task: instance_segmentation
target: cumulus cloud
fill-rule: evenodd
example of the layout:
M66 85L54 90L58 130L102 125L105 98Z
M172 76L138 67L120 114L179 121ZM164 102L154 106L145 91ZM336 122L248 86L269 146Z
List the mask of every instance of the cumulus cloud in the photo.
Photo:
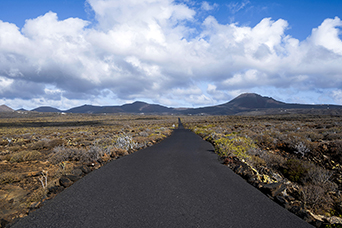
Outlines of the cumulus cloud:
M199 10L213 10L216 6L204 1L199 8L184 2L177 2L170 0L129 0L125 1L111 0L86 0L95 16L96 24L78 18L58 19L57 13L49 12L39 17L27 20L22 30L12 23L0 21L0 94L10 106L14 107L20 104L41 105L55 105L60 108L64 108L85 103L106 104L136 100L144 100L174 106L196 106L209 105L224 102L241 92L256 91L262 89L266 91L270 88L290 88L310 91L316 88L339 91L342 87L342 42L340 38L342 22L338 17L324 20L321 25L313 29L311 34L306 40L301 41L287 34L288 22L283 19L264 18L255 27L241 26L235 23L221 25L214 16L209 16L200 22L196 15ZM237 12L251 3L246 1L239 4L231 4L231 10ZM339 101L339 94L330 92L327 96ZM203 88L202 83L208 84Z
M313 43L318 46L321 46L337 54L342 55L342 42L339 37L341 33L341 31L336 27L342 27L342 20L337 17L333 18L335 19L326 19L319 27L312 30L312 34L310 38Z

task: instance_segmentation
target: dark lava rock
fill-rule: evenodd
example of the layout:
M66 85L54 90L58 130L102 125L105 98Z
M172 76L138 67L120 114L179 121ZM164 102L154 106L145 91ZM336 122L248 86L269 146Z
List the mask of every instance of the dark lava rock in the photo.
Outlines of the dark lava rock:
M286 204L288 204L287 199L286 201L285 197L278 195L275 197L275 201L280 205L284 207L285 207Z
M66 175L64 176L73 182L75 182L79 180L80 179L82 178L80 176L72 175Z
M276 183L274 183L262 185L261 189L260 190L265 193L265 194L270 196L273 197L277 196L279 194L286 189L286 185L280 182Z
M73 181L72 181L68 178L64 176L60 178L59 181L60 185L66 188L72 185L73 183Z
M87 166L81 166L80 169L84 174L87 174L91 172L91 169Z
M83 173L84 172L80 169L74 169L72 172L73 175L77 176L81 176Z
M49 188L48 189L48 195L55 194L57 194L63 191L64 189L64 187L62 186L54 186Z
M288 210L291 212L297 215L301 213L299 212L301 212L303 208L301 206L295 205L293 206Z
M0 219L0 228L4 228L10 223L8 221L4 219Z
M304 220L309 223L311 223L317 220L313 218L311 214L310 214L306 211L302 209L303 210L300 210L295 214Z

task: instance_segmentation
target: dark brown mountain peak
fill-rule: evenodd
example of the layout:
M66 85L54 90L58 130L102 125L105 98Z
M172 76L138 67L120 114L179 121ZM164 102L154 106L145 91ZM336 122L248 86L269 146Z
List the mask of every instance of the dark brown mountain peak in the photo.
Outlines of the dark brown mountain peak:
M252 109L259 108L279 108L279 107L284 105L284 103L282 102L277 101L270 97L264 97L260 95L253 93L245 93L240 95L226 104L226 106L237 107Z
M13 112L14 110L13 109L8 107L9 106L3 105L1 105L0 108L0 112Z

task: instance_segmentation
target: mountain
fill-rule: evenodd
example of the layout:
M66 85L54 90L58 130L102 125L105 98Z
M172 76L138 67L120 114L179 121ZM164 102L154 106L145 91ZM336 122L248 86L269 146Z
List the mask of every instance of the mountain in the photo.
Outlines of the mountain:
M250 111L258 109L342 109L342 106L338 105L314 105L304 104L286 103L278 101L270 97L264 97L257 94L251 93L244 93L246 94L242 94L229 102L222 105L221 106L228 108L233 108L240 111L244 111L246 110Z
M0 112L12 112L15 111L11 108L5 105L1 105L0 108Z
M138 113L173 113L178 112L173 108L168 108L164 106L154 104L150 104L143 102L135 102L131 104L126 104L122 106L121 106L123 111L125 112Z
M17 111L19 111L24 112L29 111L23 108L21 108L16 110Z
M229 102L225 104L221 105L227 107L234 107L240 109L250 109L269 108L280 108L284 107L287 103L280 102L273 99L274 98L260 96L260 95L252 93L244 93L235 98Z
M255 115L272 114L289 113L287 112L296 113L307 113L318 114L327 113L331 114L336 112L342 115L342 106L336 105L318 105L296 104L291 104L278 101L270 97L266 97L253 93L244 93L226 103L220 105L197 108L170 108L160 105L147 103L138 101L130 104L126 104L119 106L100 106L86 105L75 107L63 112L72 113L87 113L91 114L110 113L132 113L136 114L140 113L151 114L174 114L197 115L227 115L244 114ZM41 107L31 111L46 112L61 112L60 110L50 107Z
M219 115L251 114L252 112L254 115L271 114L278 114L290 111L290 112L301 113L308 113L313 111L311 110L320 110L320 114L325 110L337 110L342 112L342 106L336 105L318 105L296 104L286 103L278 101L270 97L266 97L253 93L245 93L240 95L232 100L226 103L220 105L208 107L189 109L182 111L182 113L196 115L196 114Z
M34 109L30 111L43 112L61 112L61 110L51 107L47 106L41 106L43 107L39 107L35 109Z
M137 101L131 104L127 104L120 106L99 106L85 105L73 108L65 111L65 112L70 113L90 113L94 114L103 113L153 113L157 114L164 113L174 113L179 112L172 108L169 108L159 105L142 102Z
M90 113L88 114L95 113L100 113L100 110L103 108L99 106L86 105L82 105L84 106L75 107L65 111L65 112L70 113Z

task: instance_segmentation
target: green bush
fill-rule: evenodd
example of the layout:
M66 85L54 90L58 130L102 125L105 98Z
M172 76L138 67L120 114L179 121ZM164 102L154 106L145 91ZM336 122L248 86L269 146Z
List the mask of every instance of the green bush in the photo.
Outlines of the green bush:
M303 162L297 159L290 159L285 162L285 167L283 170L284 175L291 181L296 182L298 182L307 174L308 170L303 164Z
M222 157L226 157L232 155L234 155L240 158L245 158L249 156L248 153L249 150L256 148L256 147L252 139L245 137L238 136L234 134L230 134L223 137L214 141L217 153Z

